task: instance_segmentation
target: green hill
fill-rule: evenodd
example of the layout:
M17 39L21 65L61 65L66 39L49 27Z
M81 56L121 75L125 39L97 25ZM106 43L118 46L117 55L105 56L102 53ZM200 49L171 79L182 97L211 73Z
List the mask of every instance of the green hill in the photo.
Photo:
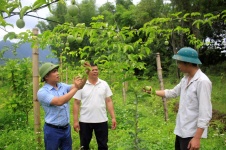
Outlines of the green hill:
M5 41L0 41L0 53L1 57L0 60L0 64L4 64L5 63L5 59L12 59L21 58L19 59L26 58L32 58L32 52L31 45L30 43L26 43L22 44L17 48L16 49L16 53L14 53L14 49L13 44L15 44L9 41L3 42ZM58 61L58 59L54 56L49 47L47 47L47 48L43 50L39 50L39 61L42 62L48 62L57 63ZM7 51L3 52L4 49L7 49Z

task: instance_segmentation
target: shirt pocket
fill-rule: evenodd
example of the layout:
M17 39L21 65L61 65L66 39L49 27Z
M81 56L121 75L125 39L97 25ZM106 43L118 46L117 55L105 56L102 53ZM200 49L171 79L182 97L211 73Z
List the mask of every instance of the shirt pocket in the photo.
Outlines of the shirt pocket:
M187 94L186 104L188 109L191 110L198 110L199 106L199 103L197 95L196 90L192 89L193 90L188 91Z
M191 110L198 110L199 106L199 103L196 95L187 95L187 103L186 104L188 109Z

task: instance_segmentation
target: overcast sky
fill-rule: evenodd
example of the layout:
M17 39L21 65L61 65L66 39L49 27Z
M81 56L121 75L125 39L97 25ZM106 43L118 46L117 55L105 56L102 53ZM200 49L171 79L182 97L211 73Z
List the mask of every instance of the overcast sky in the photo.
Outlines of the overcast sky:
M33 18L35 17L24 16L24 18L23 18L25 22L25 27L21 29L17 28L17 26L15 24L18 19L19 19L19 15L17 15L4 19L9 23L10 23L14 25L14 27L11 27L9 26L5 29L9 32L13 32L18 33L23 32L27 30L31 30L37 25L38 21L40 21L43 19ZM50 15L48 8L42 8L44 9L39 10L35 13L28 13L31 15L38 16L44 18ZM34 2L36 0L21 0L23 6L31 6ZM115 0L96 0L96 5L99 6L100 6L108 1L109 2L115 3ZM0 41L2 40L5 34L7 34L8 33L1 29L0 30ZM139 0L133 0L133 2L135 5L139 3L141 1ZM82 0L76 0L79 4Z

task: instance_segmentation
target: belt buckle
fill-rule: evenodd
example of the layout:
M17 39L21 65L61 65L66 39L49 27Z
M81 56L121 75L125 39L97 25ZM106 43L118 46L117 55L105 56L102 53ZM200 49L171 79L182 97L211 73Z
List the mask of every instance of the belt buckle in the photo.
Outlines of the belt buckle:
M66 129L68 127L68 123L67 125L61 127L64 129Z

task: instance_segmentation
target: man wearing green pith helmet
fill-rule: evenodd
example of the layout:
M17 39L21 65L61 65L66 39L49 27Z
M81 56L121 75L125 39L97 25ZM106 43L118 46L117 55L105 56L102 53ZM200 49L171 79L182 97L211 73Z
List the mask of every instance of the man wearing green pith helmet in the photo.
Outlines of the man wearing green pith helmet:
M45 112L44 136L45 148L47 150L72 150L71 128L69 123L70 119L69 110L69 101L77 91L83 87L86 81L78 77L74 78L74 83L71 85L59 82L59 75L58 70L59 66L51 63L45 63L40 67L39 72L42 82L45 82L44 87L40 88L37 94L38 99L43 108Z
M185 76L181 79L180 83L173 88L174 89L169 89L156 91L156 95L163 97L169 98L173 98L179 96L180 96L179 107L176 120L176 126L174 132L176 135L175 146L175 150L198 150L200 147L200 138L207 138L207 129L210 121L212 117L212 109L211 98L212 84L208 77L202 72L198 66L200 64L202 64L198 57L197 51L189 47L184 47L179 50L173 57L173 59L177 60L178 67L181 72L185 73Z

